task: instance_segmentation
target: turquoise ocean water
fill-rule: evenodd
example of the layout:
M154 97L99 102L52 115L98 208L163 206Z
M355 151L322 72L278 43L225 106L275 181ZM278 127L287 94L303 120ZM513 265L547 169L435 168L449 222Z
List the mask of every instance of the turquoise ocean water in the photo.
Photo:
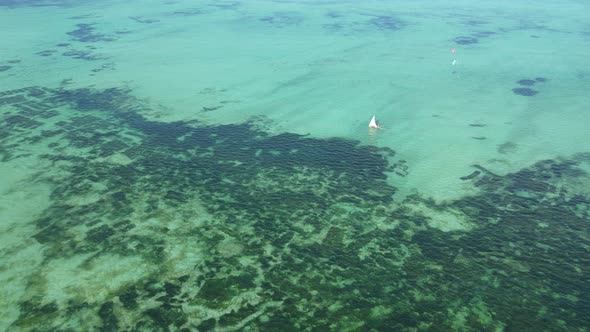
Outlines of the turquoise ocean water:
M208 1L136 1L0 0L0 330L26 331L587 331L590 324L590 55L590 4L584 1L348 1L344 0ZM384 129L370 130L367 123L374 114Z

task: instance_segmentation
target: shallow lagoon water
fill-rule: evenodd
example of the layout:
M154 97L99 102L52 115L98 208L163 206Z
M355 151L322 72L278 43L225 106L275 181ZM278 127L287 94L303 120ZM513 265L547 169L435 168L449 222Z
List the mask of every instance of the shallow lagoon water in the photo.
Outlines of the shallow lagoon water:
M0 328L10 330L213 330L283 331L294 330L383 331L448 330L584 330L589 324L589 195L588 68L590 46L587 3L577 2L508 4L416 2L278 1L228 2L139 1L125 3L72 1L0 1L0 27L6 36L0 61L0 153L1 287ZM385 129L372 132L365 126L374 113Z

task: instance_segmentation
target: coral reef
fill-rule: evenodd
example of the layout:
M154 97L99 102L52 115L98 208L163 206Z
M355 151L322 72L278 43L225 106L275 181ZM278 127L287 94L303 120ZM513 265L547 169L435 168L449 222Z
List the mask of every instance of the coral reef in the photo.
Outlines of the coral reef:
M79 42L93 42L110 41L114 41L115 38L107 35L94 32L97 29L94 27L95 23L81 23L76 25L77 29L66 33L72 37L73 39Z
M529 88L513 88L512 91L515 94L523 96L533 96L537 94L538 92L539 91Z
M456 44L463 45L477 44L478 43L478 39L474 37L461 36L453 39L453 40Z
M0 92L0 155L3 161L12 161L43 151L37 157L49 167L29 180L51 184L50 205L33 223L33 241L43 248L41 261L31 269L12 330L248 330L252 331L329 330L404 331L427 330L582 330L588 326L590 256L584 254L590 246L587 234L590 202L586 191L588 155L582 153L566 160L545 160L501 177L479 165L462 180L478 189L476 195L440 204L417 193L394 203L395 188L386 181L387 173L408 172L405 163L389 164L395 152L345 139L318 139L287 133L271 136L253 122L214 126L199 123L151 121L141 115L151 108L126 89L56 89L32 87Z

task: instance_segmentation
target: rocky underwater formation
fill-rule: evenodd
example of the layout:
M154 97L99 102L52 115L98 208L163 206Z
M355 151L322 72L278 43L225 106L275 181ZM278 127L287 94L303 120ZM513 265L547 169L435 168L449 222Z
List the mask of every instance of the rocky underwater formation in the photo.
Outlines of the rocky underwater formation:
M464 179L479 189L476 195L441 205L417 193L398 204L392 199L397 189L386 182L388 174L403 173L404 163L391 163L394 151L343 139L318 139L287 133L271 136L257 120L242 124L210 126L197 122L162 123L144 118L150 107L125 89L58 89L34 87L0 92L0 157L3 163L33 156L48 167L28 181L51 184L50 205L32 222L32 240L42 248L38 265L12 283L22 283L24 292L4 301L19 313L13 317L3 317L13 330L82 330L129 331L158 330L337 331L554 330L583 330L590 325L590 255L588 175L589 154L581 153L570 158L541 161L512 174L499 176L481 166ZM460 221L461 227L449 229L441 225L440 216ZM0 263L17 250L27 250L27 244L0 253ZM3 263L0 274L10 277L11 270Z

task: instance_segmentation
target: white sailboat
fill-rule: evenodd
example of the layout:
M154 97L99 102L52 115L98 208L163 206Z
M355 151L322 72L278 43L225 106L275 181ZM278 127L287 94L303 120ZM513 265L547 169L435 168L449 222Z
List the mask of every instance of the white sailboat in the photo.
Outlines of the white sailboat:
M376 123L376 118L377 117L373 116L370 121L369 126L369 128L380 129L381 129L381 126Z

